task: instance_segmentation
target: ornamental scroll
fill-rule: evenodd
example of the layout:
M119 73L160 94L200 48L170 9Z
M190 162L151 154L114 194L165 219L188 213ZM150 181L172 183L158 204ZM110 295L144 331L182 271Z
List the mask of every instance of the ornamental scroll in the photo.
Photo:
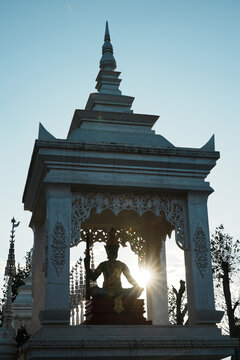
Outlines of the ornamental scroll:
M67 247L66 242L66 232L62 222L57 222L55 225L52 236L53 239L51 247L52 247L52 261L58 276L59 277L64 266L66 259L65 248Z
M97 192L73 192L72 215L72 231L71 246L77 245L80 241L81 229L81 225L90 215L91 210L94 209L96 214L100 214L107 209L112 211L116 216L123 210L132 210L137 212L141 216L148 211L150 211L159 217L161 212L164 212L167 221L175 227L176 235L176 244L182 249L184 249L184 232L183 209L183 198L179 197L174 197L160 196L157 194L147 194L125 193Z
M195 248L194 248L196 255L195 261L202 277L203 279L204 277L208 267L208 251L206 235L200 225L197 225L193 238L195 244Z

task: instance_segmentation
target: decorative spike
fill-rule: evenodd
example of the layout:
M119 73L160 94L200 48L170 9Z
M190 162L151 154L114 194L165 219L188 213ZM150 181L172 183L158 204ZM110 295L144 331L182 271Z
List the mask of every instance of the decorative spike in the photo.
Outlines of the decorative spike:
M82 259L80 256L79 263L79 292L80 298L79 296L80 302L80 323L83 323L84 321L84 308L85 290L85 285L83 279L83 270Z
M78 268L79 262L77 261L74 268L75 272L75 302L76 316L76 325L79 325L80 321L79 316L79 311L80 295L79 278Z
M10 245L7 263L5 269L5 276L13 277L16 273L15 258L15 251L14 247L15 239L15 228L18 227L20 222L16 223L16 221L13 216L11 221L12 225L11 233L10 238Z
M85 287L83 279L83 273L82 258L80 258L80 270L79 274L80 290L80 301L83 301L85 298Z
M93 245L90 249L91 264L91 270L94 271L95 269L94 258L93 247Z
M94 271L95 269L94 259L93 248L93 244L92 247L90 249L91 265L91 270ZM95 281L91 281L91 286L96 286L97 284L97 282Z
M82 324L84 321L84 304L82 300L81 299L80 306L80 320Z
M96 79L97 83L95 87L99 93L91 93L88 99L85 109L88 111L104 111L124 113L133 113L133 109L132 111L131 108L134 98L129 96L124 96L119 88L121 81L119 78L120 72L115 70L117 66L116 61L113 54L113 48L110 39L110 35L108 23L107 21L106 24L104 39L104 43L102 47L102 56L100 62L100 70L98 74ZM77 245L77 243L82 240L76 240L75 244Z
M79 302L79 279L78 268L78 264L76 264L75 273L75 281L76 297L76 304L80 303Z
M74 284L73 269L72 270L70 273L70 303L71 313L72 325L76 325L74 323L74 297L75 299L74 290Z
M104 43L102 47L102 56L100 62L100 69L104 70L108 70L113 71L116 67L116 61L113 55L113 49L112 45L110 41L110 35L109 31L108 22L106 22L106 26L104 39Z
M110 36L108 24L108 21L106 21L105 34L104 41L111 41Z

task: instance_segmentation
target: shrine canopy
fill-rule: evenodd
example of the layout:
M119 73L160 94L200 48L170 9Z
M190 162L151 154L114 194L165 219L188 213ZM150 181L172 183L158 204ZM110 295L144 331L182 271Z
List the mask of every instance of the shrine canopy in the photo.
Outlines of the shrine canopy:
M40 124L38 138L35 143L23 198L25 209L33 212L36 219L43 218L41 209L45 208L44 199L44 185L49 184L68 184L72 191L87 190L97 190L118 191L122 189L130 191L154 191L164 193L172 192L177 193L191 190L212 192L211 188L205 179L215 165L220 153L215 151L214 136L202 148L191 148L175 147L172 143L151 129L160 116L134 113L132 107L134 97L123 95L120 89L120 72L116 71L116 62L113 52L108 25L107 23L100 62L100 70L96 79L96 92L90 94L84 110L76 109L66 139L57 139Z
M148 293L148 314L154 325L168 325L167 287L165 249L165 239L175 230L177 245L184 251L188 300L189 324L217 324L223 313L216 312L214 302L207 207L208 195L213 191L206 179L220 155L215 150L214 136L201 148L191 148L177 147L152 129L159 116L134 113L132 107L134 98L122 94L120 88L120 72L116 71L116 62L113 53L108 24L106 25L100 68L96 81L96 92L90 94L84 110L75 110L66 139L57 139L40 124L38 137L35 144L23 197L24 208L32 212L31 226L34 231L34 274L33 291L35 298L33 316L37 328L39 324L38 313L42 324L53 323L58 308L57 322L69 324L69 272L70 262L69 247L74 246L85 239L87 231L91 228L91 235L100 230L103 243L109 230L113 227L122 240L122 245L129 241L132 250L140 257L141 261L154 267L157 280ZM91 237L93 242L99 240L99 234ZM45 295L39 283L45 284Z

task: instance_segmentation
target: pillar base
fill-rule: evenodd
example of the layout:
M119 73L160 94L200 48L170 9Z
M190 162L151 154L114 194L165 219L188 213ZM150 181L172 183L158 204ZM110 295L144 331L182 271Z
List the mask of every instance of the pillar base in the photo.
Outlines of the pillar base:
M223 311L211 310L207 310L203 309L201 310L195 310L193 315L192 316L193 323L190 325L215 325L220 322L224 314L224 312Z
M0 359L9 360L17 360L18 358L18 350L17 345L15 339L15 332L13 328L7 328L4 327L0 328Z
M40 311L39 315L39 319L42 325L51 325L55 324L62 325L69 325L70 317L70 310L68 309L55 309L53 310L44 310Z

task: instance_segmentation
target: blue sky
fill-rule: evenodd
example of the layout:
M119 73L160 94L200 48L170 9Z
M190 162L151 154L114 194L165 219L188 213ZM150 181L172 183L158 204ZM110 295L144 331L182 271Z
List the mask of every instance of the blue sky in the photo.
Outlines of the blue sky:
M213 231L215 226L223 223L230 234L239 238L239 210L240 196L239 185L240 169L239 165L240 107L239 103L240 87L240 49L239 45L240 31L240 2L232 0L190 0L143 0L100 1L28 0L0 0L0 42L1 46L0 69L0 97L1 141L0 145L1 161L1 184L0 223L1 233L0 274L6 261L9 243L10 221L13 215L21 222L16 234L16 257L20 261L32 245L32 231L28 227L30 213L24 212L21 200L39 121L56 137L65 139L75 108L84 108L90 92L95 92L95 79L98 72L104 33L105 21L108 20L118 70L122 72L121 90L125 95L135 96L133 107L135 113L158 114L160 118L155 128L156 132L164 136L176 146L189 147L202 147L214 133L216 137L216 150L221 151L221 157L208 179L215 191L209 198L209 210L210 230Z

